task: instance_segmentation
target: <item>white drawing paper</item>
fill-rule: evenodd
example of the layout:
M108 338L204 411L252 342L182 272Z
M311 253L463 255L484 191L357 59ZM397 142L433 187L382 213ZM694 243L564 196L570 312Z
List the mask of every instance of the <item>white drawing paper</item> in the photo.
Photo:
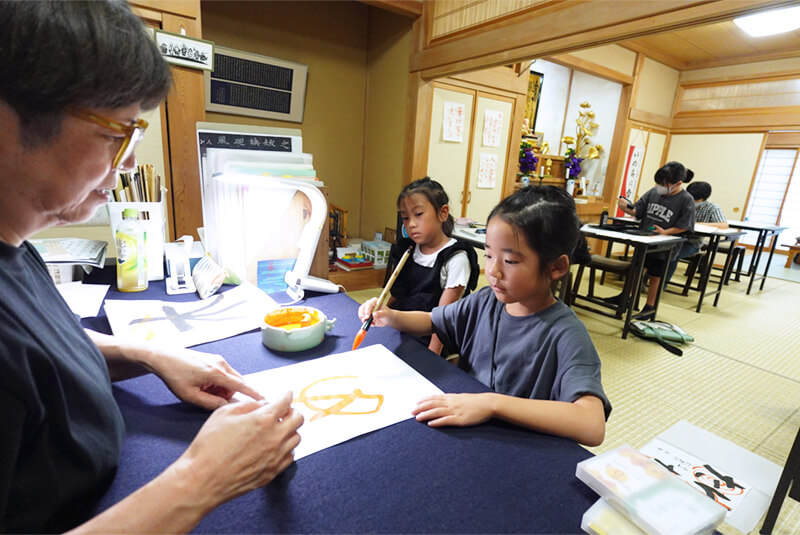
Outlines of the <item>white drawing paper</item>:
M743 500L750 490L750 485L728 473L722 471L708 462L697 458L659 439L654 439L639 450L646 455L686 482L692 487L725 507L730 515Z
M278 308L277 302L251 284L245 283L233 289L213 295L207 299L188 302L175 302L155 300L106 300L104 306L114 336L133 341L151 341L161 345L187 347L226 338L262 327L265 314Z
M493 153L481 152L480 154L477 187L490 189L495 187L497 166L498 160L497 155Z
M382 345L372 345L353 351L331 355L313 360L247 375L244 380L268 399L273 399L289 389L293 392L293 407L304 416L304 422L299 431L301 441L294 453L296 460L353 438L394 424L412 417L411 412L419 400L427 396L441 394L441 390ZM250 399L238 393L236 399Z
M483 134L483 146L492 147L499 147L503 124L503 111L487 109L485 112Z
M443 141L460 142L463 140L463 136L465 113L465 106L462 104L444 101L443 120Z
M74 282L64 283L55 286L73 312L83 318L97 316L104 299L109 288L109 285L95 284L84 284L78 280Z

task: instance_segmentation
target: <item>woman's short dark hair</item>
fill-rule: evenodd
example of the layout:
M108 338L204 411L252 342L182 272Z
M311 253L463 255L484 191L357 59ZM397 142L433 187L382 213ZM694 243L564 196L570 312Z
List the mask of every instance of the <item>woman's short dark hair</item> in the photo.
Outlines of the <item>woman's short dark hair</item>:
M710 197L712 192L712 188L710 184L702 181L693 183L687 186L687 191L692 195L695 200L704 200Z
M44 143L58 133L65 112L70 108L118 108L139 103L143 109L153 109L166 96L171 84L169 68L142 23L122 0L74 1L0 1L0 98L15 110L21 122L23 142L29 145Z
M413 194L422 194L433 205L437 213L444 206L449 204L449 198L441 184L429 177L416 180L404 187L397 199L397 205L399 209L403 200ZM445 235L450 237L454 229L455 222L453 217L450 213L442 225L442 229Z
M694 174L691 170L687 170L684 165L676 161L672 161L667 163L657 170L654 177L656 184L664 186L676 184L683 182L688 182L692 180Z
M529 247L538 254L541 271L545 272L550 264L561 256L566 254L572 263L585 263L589 261L590 256L586 242L580 231L580 224L572 197L563 189L552 186L527 186L501 201L490 213L489 218L499 217L523 235Z

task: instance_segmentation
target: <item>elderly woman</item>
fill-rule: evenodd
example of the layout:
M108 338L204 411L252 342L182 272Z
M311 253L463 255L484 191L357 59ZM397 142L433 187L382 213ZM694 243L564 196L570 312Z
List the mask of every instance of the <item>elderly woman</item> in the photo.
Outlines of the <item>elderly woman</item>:
M122 1L52 2L0 2L0 252L0 475L0 532L76 531L169 532L189 531L207 512L229 499L266 484L291 463L303 417L291 409L289 392L278 403L266 404L221 357L188 350L169 350L119 343L112 337L84 331L58 294L40 257L26 239L36 232L54 225L88 219L104 201L116 181L116 171L134 166L133 149L147 124L138 117L142 111L157 106L170 89L170 72L144 28ZM123 420L112 395L111 381L149 372L157 374L178 398L214 411L184 454L158 477L121 502L92 519L90 513L113 479L124 434ZM227 404L236 391L250 396L254 401Z

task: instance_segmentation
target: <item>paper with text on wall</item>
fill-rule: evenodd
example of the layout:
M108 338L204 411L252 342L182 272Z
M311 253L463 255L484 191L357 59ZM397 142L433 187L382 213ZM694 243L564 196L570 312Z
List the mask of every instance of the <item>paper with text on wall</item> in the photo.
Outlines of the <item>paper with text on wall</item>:
M292 406L304 416L304 422L299 431L301 442L295 450L296 460L353 438L394 424L412 417L411 412L419 400L427 396L441 394L441 390L382 345L373 345L353 351L331 355L313 360L247 375L244 380L268 399L273 399L290 389L294 396ZM237 399L250 399L238 393Z

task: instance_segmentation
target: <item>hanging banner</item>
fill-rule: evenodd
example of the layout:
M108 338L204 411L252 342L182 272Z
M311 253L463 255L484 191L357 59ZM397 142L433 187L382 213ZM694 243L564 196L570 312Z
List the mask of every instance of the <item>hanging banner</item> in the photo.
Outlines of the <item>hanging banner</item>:
M640 146L630 145L625 167L625 173L622 180L619 196L625 197L634 203L634 197L636 193L644 156L645 148ZM627 215L617 206L616 216L621 217Z

